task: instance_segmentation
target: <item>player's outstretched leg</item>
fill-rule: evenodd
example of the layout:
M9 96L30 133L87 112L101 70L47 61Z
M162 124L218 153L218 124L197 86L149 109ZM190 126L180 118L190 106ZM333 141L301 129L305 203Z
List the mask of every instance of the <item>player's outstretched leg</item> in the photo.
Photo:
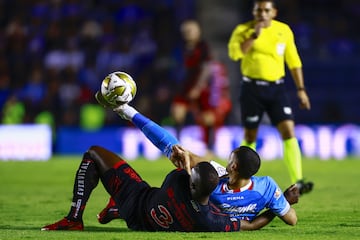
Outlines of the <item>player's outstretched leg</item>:
M82 217L88 200L93 189L97 186L100 177L104 176L104 173L120 162L125 162L115 154L99 146L92 146L84 155L76 174L74 183L72 203L68 215L59 221L41 228L41 230L83 230L84 228Z
M166 130L151 120L147 118L140 113L134 108L126 104L122 104L113 110L122 118L133 122L135 126L139 128L150 141L165 155L170 158L172 151L172 145L178 144L178 140ZM110 199L107 205L97 216L98 220L101 224L105 224L115 219L120 218L120 214L119 209L114 201L110 197Z
M88 200L93 189L97 186L99 179L99 174L98 169L94 160L93 160L87 151L83 156L83 157L76 174L74 183L72 203L68 215L59 221L49 225L43 227L40 229L44 231L51 230L83 230L84 228L82 217Z
M140 113L134 108L126 104L124 104L113 110L118 113L121 118L131 121L137 128L141 130L146 137L167 157L170 158L172 151L172 146L180 143L176 138L165 129L160 126L151 120Z

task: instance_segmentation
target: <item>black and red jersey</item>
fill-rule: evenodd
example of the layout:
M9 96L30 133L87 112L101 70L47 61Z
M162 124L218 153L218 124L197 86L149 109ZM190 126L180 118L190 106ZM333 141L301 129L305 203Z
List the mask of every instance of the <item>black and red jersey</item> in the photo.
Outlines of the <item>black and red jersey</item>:
M202 232L240 231L240 221L222 213L211 204L207 205L200 205L191 198L189 174L184 170L180 169L174 170L168 174L161 187L157 188L151 187L136 174L128 164L125 164L116 169L116 179L118 179L118 183L114 190L116 192L115 199L119 205L120 209L121 217L126 220L128 227L135 230L152 231L163 231ZM109 179L115 179L114 178L108 175Z
M210 50L207 43L204 41L199 41L194 48L190 50L186 50L184 54L184 64L186 73L184 81L182 84L183 88L182 89L182 95L185 96L187 95L188 91L192 89L197 83L202 70L204 64L211 61L211 57Z

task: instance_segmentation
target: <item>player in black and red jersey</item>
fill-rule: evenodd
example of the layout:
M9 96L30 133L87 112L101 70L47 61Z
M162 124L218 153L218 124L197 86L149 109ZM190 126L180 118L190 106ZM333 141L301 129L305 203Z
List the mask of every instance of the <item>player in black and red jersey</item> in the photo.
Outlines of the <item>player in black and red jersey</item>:
M203 162L197 165L193 170L177 169L169 173L160 188L150 187L127 162L115 154L99 146L92 146L84 155L76 175L73 193L73 200L68 216L53 224L45 226L40 230L83 230L84 227L82 217L88 198L100 179L107 191L117 203L120 209L121 218L125 220L129 228L133 230L155 231L240 231L240 220L233 219L214 210L208 203L209 195L214 189L218 182L217 172L209 163Z
M203 131L203 140L207 146L208 150L211 150L213 146L215 130L219 127L223 125L227 117L231 110L231 103L229 91L229 82L227 72L225 65L213 58L210 48L207 42L202 38L200 24L194 20L186 20L181 25L181 32L184 42L184 49L183 53L185 74L184 80L178 88L173 102L171 108L171 114L176 126L178 135L186 121L189 112L193 118L194 123L200 126Z

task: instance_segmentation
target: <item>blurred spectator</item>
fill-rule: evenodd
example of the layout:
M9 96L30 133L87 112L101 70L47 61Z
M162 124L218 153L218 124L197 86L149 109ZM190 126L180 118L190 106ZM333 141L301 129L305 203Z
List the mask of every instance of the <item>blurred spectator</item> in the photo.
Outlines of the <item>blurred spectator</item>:
M33 122L36 115L37 114L42 111L41 106L42 108L42 103L46 94L47 88L46 84L44 80L43 71L41 65L35 64L31 69L29 76L28 74L28 79L21 89L20 87L18 94L17 92L18 99L24 103L26 108L26 112L25 116L24 121L29 122Z
M5 124L20 124L24 122L25 111L25 107L23 103L19 101L15 95L11 95L7 100L3 108L2 109L2 123Z
M354 41L351 37L351 33L349 24L347 20L343 17L340 17L333 19L333 37L329 41L328 46L330 54L334 57L345 57L347 58L353 56L356 52L356 45Z
M24 1L2 0L0 4L0 105L3 115L5 108L5 102L9 103L5 112L9 113L8 107L14 104L14 94L18 97L16 101L25 114L15 121L31 122L37 119L47 119L45 112L54 118L54 126L65 125L80 126L79 110L82 104L91 102L94 94L103 78L110 72L120 70L129 72L136 80L139 86L139 90L133 104L139 105L143 112L151 114L158 122L169 123L169 103L174 95L174 86L182 81L185 72L181 68L182 61L181 36L178 30L181 22L190 18L196 18L196 10L201 8L200 2L189 0L126 0L122 1L112 0L95 1L73 0L34 0ZM340 1L330 0L279 1L279 8L286 8L286 11L280 11L280 19L285 19L292 25L302 54L310 60L304 59L305 66L309 61L316 71L315 65L311 62L326 61L338 66L337 61L355 63L359 56L360 34L350 25L360 21L360 3L356 0L346 0ZM330 88L333 82L327 75L315 73L313 84L324 82ZM108 111L105 117L105 124L122 124ZM351 88L358 86L355 80ZM348 71L339 68L337 71Z
M213 59L213 54L207 42L203 39L202 30L199 23L194 20L186 20L181 25L181 31L184 42L184 47L183 51L184 59L185 77L176 88L176 94L171 106L171 112L178 135L185 124L189 124L188 117L193 118L191 124L198 124L201 128L203 132L203 139L207 147L208 152L210 155L213 148L216 129L224 124L227 117L231 109L231 103L228 91L229 82L225 65ZM182 140L180 134L178 139Z
M10 79L9 70L6 59L4 56L5 55L0 55L0 109L2 109L7 99L10 97L11 91Z

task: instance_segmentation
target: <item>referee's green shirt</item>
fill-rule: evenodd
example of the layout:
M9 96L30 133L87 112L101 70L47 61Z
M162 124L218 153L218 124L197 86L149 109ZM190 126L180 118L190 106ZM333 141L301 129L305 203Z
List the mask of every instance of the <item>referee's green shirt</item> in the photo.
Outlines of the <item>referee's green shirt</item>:
M300 58L294 41L294 37L293 33L287 24L272 19L270 26L262 29L260 36L255 40L253 46L247 54L244 54L241 50L240 44L254 33L254 21L250 21L243 24L239 24L233 31L228 44L228 53L230 58L235 61L242 59L241 64L241 71L243 75L251 78L260 79L271 81L275 81L285 76L285 68L284 60L289 69L302 67L302 63Z

